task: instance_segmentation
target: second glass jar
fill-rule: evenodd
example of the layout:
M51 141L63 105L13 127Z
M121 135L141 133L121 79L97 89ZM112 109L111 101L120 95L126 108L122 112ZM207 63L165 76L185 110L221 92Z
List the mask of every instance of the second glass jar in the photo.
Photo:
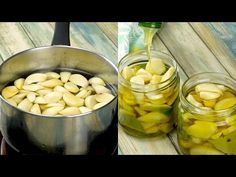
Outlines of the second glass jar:
M159 79L159 82L149 83L144 85L133 83L123 77L122 73L125 67L130 67L137 71L143 72L148 62L146 51L140 50L129 54L122 58L118 66L119 73L118 78L119 82L118 89L118 104L119 106L118 111L119 119L119 123L127 133L134 136L145 137L151 137L156 136L162 134L166 134L170 132L174 127L176 121L175 106L176 105L179 92L179 78L178 74L177 65L173 58L167 54L157 51L151 50L151 60L159 60L161 59L164 64L166 72L162 75L152 75L152 78ZM169 74L170 77L164 78Z
M229 76L221 73L201 73L191 76L183 85L180 94L180 100L178 108L178 130L177 128L178 142L179 146L183 154L188 155L213 155L236 154L236 85L236 81Z

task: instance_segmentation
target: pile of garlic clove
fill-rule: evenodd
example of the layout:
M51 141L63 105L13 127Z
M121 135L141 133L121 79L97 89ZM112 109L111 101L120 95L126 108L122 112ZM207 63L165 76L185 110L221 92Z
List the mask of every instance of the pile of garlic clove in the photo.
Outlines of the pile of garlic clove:
M10 104L23 110L31 113L52 116L64 116L77 115L92 111L97 109L109 103L114 97L111 92L106 86L106 84L101 78L97 77L93 77L88 80L87 78L80 74L73 74L73 73L64 71L59 73L54 72L38 73L34 73L25 78L20 78L14 81L14 85L9 86L5 87L2 91L2 95Z
M150 86L153 84L158 84L167 81L174 75L175 71L175 69L173 66L167 67L163 61L161 60L163 59L153 58L155 59L150 59L149 61L144 68L137 66L127 66L122 70L122 74L123 78L130 82L132 88L136 88L137 87L136 84L145 86L144 85ZM167 82L166 83L160 84L159 87L163 87L169 83Z
M171 82L171 78L176 75L175 74L176 70L173 66L170 66L164 63L162 59L157 58L153 58L149 60L145 66L139 65L135 65L125 66L122 71L121 75L125 80L129 81L130 85L133 90L138 89L143 90L147 93L140 93L133 91L132 91L132 95L134 96L137 103L139 104L139 103L143 104L144 101L147 100L151 101L152 103L159 104L166 104L170 106L173 104L178 96L178 94L177 79L173 84L168 87L168 84L172 83ZM163 88L161 92L157 90L160 89ZM156 91L149 92L149 90L154 90ZM124 90L124 94L126 94L124 88L121 92Z
M218 84L210 83L202 83L195 86L195 90L189 93L186 98L189 102L197 107L208 110L220 110L227 109L235 105L236 105L236 97L226 86Z

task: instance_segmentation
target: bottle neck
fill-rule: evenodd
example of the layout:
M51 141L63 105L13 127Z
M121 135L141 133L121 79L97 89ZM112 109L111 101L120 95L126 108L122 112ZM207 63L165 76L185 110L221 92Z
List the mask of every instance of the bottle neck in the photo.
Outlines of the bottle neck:
M146 49L147 53L147 56L150 61L150 57L151 53L150 55L151 50L152 42L154 36L160 29L162 25L162 22L139 22L139 26L143 29L144 35L144 45Z
M142 27L153 28L160 29L162 25L162 22L139 22L139 26Z

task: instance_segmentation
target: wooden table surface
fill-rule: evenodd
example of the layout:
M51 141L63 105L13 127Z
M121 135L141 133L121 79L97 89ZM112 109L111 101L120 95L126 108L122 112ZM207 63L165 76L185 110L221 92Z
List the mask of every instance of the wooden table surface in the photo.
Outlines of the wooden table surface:
M219 72L228 74L236 80L236 23L166 23L159 35L155 36L154 42L154 48L168 53L174 57L179 66L179 73L181 80L181 84L189 77L194 74L202 72ZM180 153L176 137L176 130L167 135L156 138L152 138L142 139L129 136L119 126L119 154L157 154L176 155Z
M179 66L179 72L181 79L181 84L189 77L196 73L208 71L222 72L230 75L236 79L236 23L166 23L160 34L156 35L153 42L154 48L168 53L173 56ZM25 22L23 23L0 23L0 61L4 60L16 53L31 48L50 45L52 39L54 27L54 23L43 23ZM102 54L112 61L117 66L117 23L83 23L75 22L71 24L71 46L85 48ZM171 132L169 135L156 138L139 139L128 135L119 127L118 132L119 154L171 154L175 155L180 154L176 138L176 131Z
M12 23L8 23L2 22L0 25L0 60L4 60L13 55L21 51L31 48L42 46L49 46L52 40L54 28L55 23L42 23L34 22ZM86 23L74 22L70 24L70 34L71 46L83 48L94 51L98 53L102 54L110 60L115 64L117 64L117 23Z

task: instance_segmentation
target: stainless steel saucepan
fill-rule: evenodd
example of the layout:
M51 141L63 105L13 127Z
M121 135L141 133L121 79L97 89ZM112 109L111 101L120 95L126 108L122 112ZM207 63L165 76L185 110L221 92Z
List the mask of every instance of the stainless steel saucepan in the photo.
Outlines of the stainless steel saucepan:
M98 109L88 113L75 116L68 116L60 117L37 115L23 111L11 105L0 95L1 106L0 110L1 112L0 123L3 136L9 145L17 151L19 151L24 154L46 153L61 154L86 154L93 139L107 129L115 118L115 114L117 110L117 67L106 58L100 54L83 49L69 46L70 45L69 34L69 23L61 23L56 23L52 46L40 47L27 50L10 57L1 64L0 69L0 91L8 84L16 79L34 72L44 70L52 71L69 70L73 72L82 73L88 76L99 76L107 82L115 97L110 103Z

